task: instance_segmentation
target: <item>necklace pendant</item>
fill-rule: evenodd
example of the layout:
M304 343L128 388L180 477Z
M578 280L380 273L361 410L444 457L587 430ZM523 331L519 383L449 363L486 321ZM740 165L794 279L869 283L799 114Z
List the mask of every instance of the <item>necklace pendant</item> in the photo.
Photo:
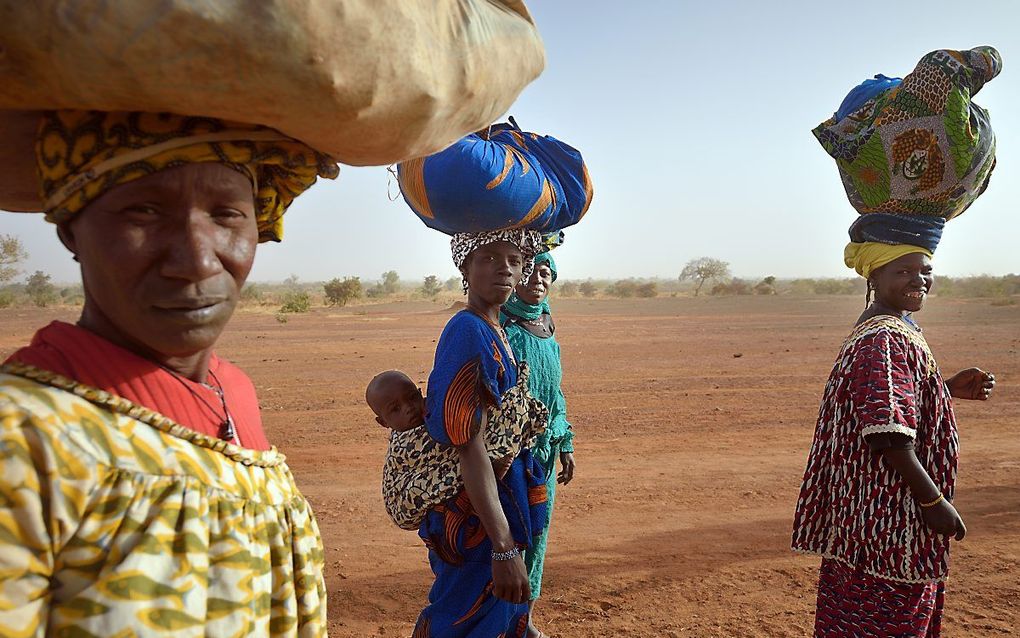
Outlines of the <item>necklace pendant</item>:
M220 431L220 438L224 440L237 443L238 439L236 429L232 416L228 414L225 421L221 424Z

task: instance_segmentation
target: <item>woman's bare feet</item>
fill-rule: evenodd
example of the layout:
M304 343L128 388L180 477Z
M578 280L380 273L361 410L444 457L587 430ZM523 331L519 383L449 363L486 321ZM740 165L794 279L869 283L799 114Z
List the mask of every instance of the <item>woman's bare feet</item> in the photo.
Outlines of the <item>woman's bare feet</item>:
M547 634L537 629L532 623L532 614L536 598L529 601L529 612L528 625L526 634L526 638L550 638Z

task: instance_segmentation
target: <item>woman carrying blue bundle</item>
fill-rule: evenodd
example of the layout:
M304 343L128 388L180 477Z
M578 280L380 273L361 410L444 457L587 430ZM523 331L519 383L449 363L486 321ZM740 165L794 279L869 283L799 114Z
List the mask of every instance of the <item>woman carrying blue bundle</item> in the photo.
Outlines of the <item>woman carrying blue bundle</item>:
M505 328L515 356L528 364L530 372L529 386L533 395L549 409L548 425L532 446L532 453L545 471L548 496L549 521L525 554L531 591L530 605L532 609L540 594L549 529L557 482L566 485L572 480L575 469L573 440L574 434L566 416L566 402L561 390L562 370L559 345L555 337L555 327L547 297L551 286L557 277L556 264L549 252L537 256L531 277L520 284L503 308L502 324ZM529 623L529 638L545 636ZM556 473L556 459L560 460L561 472Z
M589 207L594 192L580 152L554 138L523 131L512 121L466 137L439 153L399 164L398 177L404 199L427 227L452 235L453 260L463 275L468 308L454 316L442 332L429 382L426 427L437 443L457 448L464 489L452 498L429 509L419 531L429 550L430 563L436 577L427 606L420 615L412 638L523 638L536 633L529 625L532 591L523 555L548 526L546 474L525 443L505 474L496 471L486 452L484 437L488 427L510 429L510 418L527 419L533 427L520 429L540 436L544 427L534 426L547 412L530 394L526 361L519 365L500 320L500 309L518 286L530 279L536 255L563 239L559 231L580 221Z
M413 638L506 637L524 638L528 628L530 589L522 552L531 546L535 535L547 525L545 475L527 447L516 456L504 474L497 477L484 446L484 431L489 421L487 411L492 407L501 413L496 420L532 418L524 393L513 392L518 382L518 365L499 321L499 310L520 281L530 276L534 256L542 244L536 231L507 230L455 235L452 241L454 261L462 273L468 294L467 307L448 322L439 341L428 385L426 427L434 440L457 449L464 489L448 500L430 508L418 531L429 550L429 561L435 577L427 606L418 617Z

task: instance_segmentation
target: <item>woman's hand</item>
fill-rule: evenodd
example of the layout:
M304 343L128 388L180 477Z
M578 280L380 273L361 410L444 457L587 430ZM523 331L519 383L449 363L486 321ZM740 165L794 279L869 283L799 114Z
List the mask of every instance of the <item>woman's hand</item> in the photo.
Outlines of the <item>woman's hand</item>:
M966 534L966 528L961 517L955 508L949 501L943 499L936 505L921 509L922 519L927 526L937 533L948 536L954 536L957 541L963 540Z
M948 387L952 397L960 399L977 400L988 400L995 386L995 376L978 368L973 367L961 371L946 381Z
M575 469L575 464L574 457L572 452L561 452L560 455L561 469L557 477L557 483L565 485L569 483L573 477Z
M498 598L516 604L527 603L530 599L530 585L522 553L509 560L492 560L493 593Z

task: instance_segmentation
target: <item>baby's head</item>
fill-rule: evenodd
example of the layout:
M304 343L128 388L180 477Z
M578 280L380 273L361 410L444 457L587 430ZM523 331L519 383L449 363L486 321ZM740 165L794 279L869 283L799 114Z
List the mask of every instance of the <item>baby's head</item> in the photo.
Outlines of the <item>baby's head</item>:
M407 431L424 423L425 404L421 391L415 383L405 374L396 370L389 370L376 375L370 382L366 390L366 402L376 415L376 422L397 432Z

